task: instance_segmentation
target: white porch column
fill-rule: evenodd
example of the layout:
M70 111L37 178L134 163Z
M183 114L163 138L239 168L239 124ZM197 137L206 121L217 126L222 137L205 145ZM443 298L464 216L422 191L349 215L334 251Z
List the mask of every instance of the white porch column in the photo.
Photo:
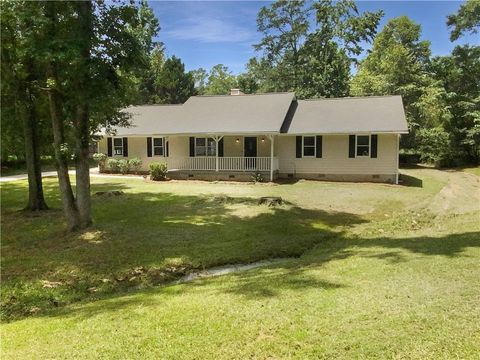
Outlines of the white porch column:
M215 140L216 144L216 156L215 160L216 168L216 172L220 171L219 170L219 166L218 151L218 147L219 141L224 137L222 136L214 136L213 139Z
M273 175L274 157L273 159L274 151L274 136L272 135L267 136L269 137L271 145L270 148L270 157L271 155L270 164L270 181L273 181Z

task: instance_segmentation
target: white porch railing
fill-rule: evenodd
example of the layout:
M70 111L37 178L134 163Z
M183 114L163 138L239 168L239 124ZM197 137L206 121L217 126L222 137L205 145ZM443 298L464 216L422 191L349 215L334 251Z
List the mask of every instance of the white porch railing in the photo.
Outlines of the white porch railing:
M218 171L270 171L271 167L271 157L218 157ZM170 158L166 159L168 168L170 170L203 170L216 171L216 157L190 157L186 158ZM278 170L278 158L273 157L273 170Z

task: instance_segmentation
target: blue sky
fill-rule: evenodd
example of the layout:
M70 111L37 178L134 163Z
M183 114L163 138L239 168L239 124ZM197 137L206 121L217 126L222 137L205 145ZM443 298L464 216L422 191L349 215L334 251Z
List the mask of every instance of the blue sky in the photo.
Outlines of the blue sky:
M160 22L161 28L159 40L165 43L168 56L176 55L184 61L187 71L201 67L208 70L213 66L219 63L226 65L235 74L242 72L249 58L255 55L252 45L258 42L262 35L256 31L256 16L261 7L270 4L266 1L151 1L150 4ZM479 36L466 36L453 44L449 40L449 32L446 26L446 16L456 12L462 3L458 1L358 1L358 7L361 12L383 9L385 14L379 27L379 31L389 19L399 16L406 15L422 25L423 39L431 40L431 47L433 55L447 55L455 45L465 43L480 44Z

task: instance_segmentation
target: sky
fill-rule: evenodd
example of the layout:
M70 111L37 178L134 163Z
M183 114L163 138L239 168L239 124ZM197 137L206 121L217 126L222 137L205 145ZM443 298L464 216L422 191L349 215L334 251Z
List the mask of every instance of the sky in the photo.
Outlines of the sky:
M150 5L159 20L161 28L158 39L165 44L167 55L180 57L184 63L187 71L202 67L208 71L213 66L220 63L225 65L235 74L243 72L246 64L250 58L256 55L252 45L258 43L262 35L256 31L256 16L261 7L268 5L269 1L149 1ZM446 25L446 16L456 12L463 2L457 1L357 1L359 12L368 11L384 10L385 14L379 26L379 31L391 18L406 15L422 26L422 38L430 41L433 55L448 55L455 45L467 43L480 45L480 38L479 34L465 36L452 44L449 39L449 31Z

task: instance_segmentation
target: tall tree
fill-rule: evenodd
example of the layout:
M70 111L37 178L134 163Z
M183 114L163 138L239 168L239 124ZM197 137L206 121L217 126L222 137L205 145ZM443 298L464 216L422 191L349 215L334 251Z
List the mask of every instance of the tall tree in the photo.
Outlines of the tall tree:
M427 70L430 54L430 42L421 40L421 27L405 16L390 20L376 38L371 51L365 60L361 62L357 73L351 83L351 91L353 95L402 95L405 107L407 119L410 129L410 135L402 138L402 145L408 147L415 147L415 133L417 129L424 127L436 127L444 123L449 118L449 112L445 105L445 90L432 77Z
M447 26L453 28L450 37L451 41L455 41L467 32L472 34L476 34L480 25L480 1L476 0L468 0L461 5L457 13L447 16Z
M297 89L301 83L300 71L301 73L300 51L309 29L309 16L312 10L306 7L304 0L298 1L279 0L268 6L262 7L257 16L257 30L263 34L263 38L258 44L254 45L255 50L263 53L263 57L262 62L270 68L277 69L273 72L264 72L265 75L270 77L264 79L265 82L272 83L281 84L283 91L293 88Z
M34 3L24 2L13 2L7 1L2 3L1 32L2 101L2 136L4 131L7 135L22 139L22 135L18 130L23 127L24 151L27 168L29 191L29 197L26 209L31 210L44 210L49 208L44 200L40 156L43 137L41 113L42 104L39 100L39 70L35 65L35 51L32 51L38 38L35 31L40 15ZM12 144L12 140L7 140L7 144ZM13 143L14 148L18 143Z
M195 86L193 76L190 72L185 72L185 67L179 58L173 56L166 60L158 73L158 77L156 77L154 82L155 94L158 98L157 103L172 104L178 104L183 103L191 96L195 93Z
M90 187L88 161L88 145L93 133L101 127L127 123L128 118L119 110L130 103L131 88L135 85L133 80L139 69L146 68L148 61L148 55L154 44L144 34L155 34L159 22L143 21L138 7L129 3L85 2L48 2L40 4L45 14L45 36L42 43L45 56L46 85L49 99L58 175L64 209L70 230L87 226L91 223L90 206ZM71 157L75 158L76 174L76 198L73 191L68 173L68 162ZM152 29L143 31L139 29L147 26Z
M210 70L208 78L208 82L205 88L205 95L225 95L229 94L231 89L236 87L237 85L235 77L229 70L228 68L222 64L217 64Z
M436 79L441 82L448 95L446 100L451 116L444 126L449 133L453 148L456 160L465 161L471 163L480 163L480 46L472 46L466 45L455 47L450 56L435 57L432 61L430 69Z
M346 0L339 1L321 0L314 2L311 7L307 7L305 1L278 1L267 7L262 8L259 13L257 22L258 30L263 33L263 40L254 47L258 51L262 51L262 57L257 60L250 60L248 67L249 73L260 79L260 88L272 91L295 91L300 98L343 96L348 93L350 67L362 50L361 42L370 41L375 34L379 21L383 15L383 11L359 13L354 1ZM310 23L316 24L310 32Z
M207 83L208 75L207 71L203 68L199 68L191 71L192 76L195 84L195 90L197 95L202 95L204 94Z

